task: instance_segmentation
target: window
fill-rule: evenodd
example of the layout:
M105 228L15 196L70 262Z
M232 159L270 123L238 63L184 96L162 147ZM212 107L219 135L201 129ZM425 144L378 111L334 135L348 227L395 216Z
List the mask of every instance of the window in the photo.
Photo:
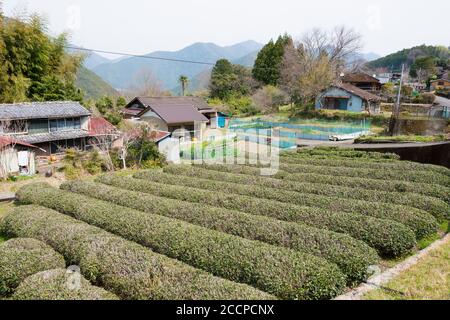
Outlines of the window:
M74 118L74 129L81 129L81 119L79 118Z
M40 119L36 120L32 120L29 122L29 126L28 130L29 134L35 134L44 133L48 133L49 129L49 124L47 119Z
M53 132L58 131L57 120L50 120L50 131Z
M3 121L1 122L0 131L1 131L6 134L12 134L10 135L19 134L26 134L28 131L28 126L27 121L23 120L14 120L10 121Z
M66 127L69 131L70 130L74 129L74 119L72 118L67 118L66 121Z

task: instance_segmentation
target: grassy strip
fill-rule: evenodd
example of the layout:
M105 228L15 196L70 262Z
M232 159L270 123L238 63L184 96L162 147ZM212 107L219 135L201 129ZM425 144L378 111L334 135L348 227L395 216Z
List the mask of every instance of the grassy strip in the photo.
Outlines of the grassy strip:
M0 229L12 236L33 237L45 242L63 255L68 263L79 265L84 276L93 283L99 285L125 299L165 299L169 300L176 299L270 299L274 297L250 287L230 282L189 266L180 262L155 253L150 250L132 242L111 234L101 229L46 208L34 206L22 206L15 209L5 217L1 224ZM59 201L58 197L54 197L53 201ZM45 190L47 186L40 185ZM84 205L80 200L79 205Z
M417 142L426 143L446 141L446 136L443 134L439 135L428 136L418 135L409 135L387 136L363 136L355 139L355 143L366 143L389 142Z
M409 207L389 204L378 202L370 202L359 200L343 200L342 198L299 193L295 192L255 186L249 188L245 185L226 183L221 186L223 192L219 194L216 191L217 200L213 197L208 199L200 189L189 190L192 194L196 194L196 197L186 198L179 198L180 200L193 201L199 201L199 196L205 203L214 204L230 209L239 210L255 214L259 214L273 216L275 212L282 210L287 213L294 214L298 211L308 208L319 208L325 211L355 213L383 219L387 219L401 223L409 227L415 232L418 239L435 232L438 228L438 224L435 218L428 213L421 210ZM214 182L203 181L201 186L213 191L217 190ZM180 197L179 193L170 195L170 191L162 191L154 187L152 191L155 194L163 192L166 197L176 196ZM246 194L238 196L235 194ZM141 176L138 173L136 177ZM200 182L197 187L200 187Z
M281 221L262 216L253 215L236 211L213 207L203 204L192 203L159 197L134 191L143 191L145 181L123 177L106 176L99 180L124 189L136 190L130 191L104 185L100 188L96 185L79 182L63 184L63 188L100 199L146 212L153 213L178 219L215 230L243 237L252 240L257 240L307 253L324 258L338 265L347 277L348 283L353 284L368 278L368 266L375 264L378 259L375 251L362 241L355 240L349 236L322 229L315 228L302 224Z
M391 161L387 162L375 161L368 161L364 159L322 159L314 157L306 157L297 153L291 153L284 153L280 155L283 163L301 164L323 166L337 167L358 168L386 170L409 170L431 172L450 176L450 170L442 166L405 161Z
M20 238L12 239L0 244L0 296L6 296L12 294L18 285L26 278L38 272L56 268L65 268L65 262L63 257L52 249L51 247L40 241L32 239Z
M402 181L392 180L384 180L365 178L340 176L338 179L336 176L318 173L288 173L279 169L271 178L293 181L299 181L312 183L325 184L348 187L372 190L379 190L389 192L406 192L417 193L438 198L446 202L450 201L450 188L435 184L428 184ZM261 169L249 166L217 165L205 165L200 167L208 170L257 176L261 176Z
M193 166L167 166L164 171L172 174L191 177L178 177L180 184L195 187L211 189L215 188L224 192L230 189L235 193L243 195L251 195L300 205L315 206L323 207L322 200L324 196L328 197L328 204L330 209L362 213L370 215L391 214L395 211L401 212L406 211L408 216L412 213L410 209L396 206L392 208L392 204L407 206L426 211L441 220L450 212L450 206L445 202L439 199L418 194L380 191L374 192L369 190L322 184L315 184L299 181L290 181L258 176L235 174L225 172L213 171ZM154 181L164 182L163 178L156 175ZM201 181L195 182L197 178L208 179L209 182ZM249 189L246 185L254 186ZM424 214L419 212L419 216ZM273 188L277 189L276 193Z
M342 233L346 233L356 239L362 240L378 251L381 256L394 257L408 253L415 243L415 237L410 228L390 220L378 219L358 214L331 211L318 208L302 207L285 204L279 202L236 195L183 187L171 186L149 182L144 185L142 181L140 191L147 192L152 192L158 188L168 196L199 203L203 206L207 204L218 207L228 208L270 217L285 221L296 222L301 222L317 228L323 228ZM104 177L102 182L106 182Z
M242 238L190 224L179 220L135 210L67 191L59 190L40 184L23 187L17 194L18 200L46 206L73 216L78 219L97 226L130 240L141 244L158 252L232 281L248 284L284 299L328 299L341 292L345 283L345 276L335 264L330 263L324 259L292 250ZM103 185L85 182L86 185L93 185L99 193Z
M54 269L37 273L27 278L21 283L12 297L13 300L118 300L117 296L99 287L94 286L82 276L74 275L70 273L65 269ZM75 278L79 286L75 289L68 285L68 284L73 282Z
M379 289L369 292L362 299L369 300L448 300L450 291L450 241L448 241L441 246L431 251L415 265L404 271L384 286L395 290L404 294Z
M316 173L336 176L357 177L364 177L373 179L406 181L433 184L438 184L446 187L450 187L450 177L438 173L414 171L393 171L373 169L337 167L322 166L293 164L285 164L281 163L279 167L282 170L291 173Z

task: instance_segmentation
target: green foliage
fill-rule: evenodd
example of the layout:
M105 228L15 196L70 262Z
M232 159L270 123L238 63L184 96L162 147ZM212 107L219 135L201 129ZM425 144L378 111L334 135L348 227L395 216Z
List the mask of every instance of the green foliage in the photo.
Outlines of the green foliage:
M197 226L175 219L127 208L73 193L39 185L29 185L22 188L17 195L20 200L46 206L52 209L60 210L90 224L99 226L124 238L141 244L157 252L184 262L229 280L248 284L284 299L324 299L333 297L341 292L345 283L345 277L336 266L323 259L284 248L272 246L262 242L249 240ZM79 182L65 184L65 188L77 192L82 190L85 186L102 194L101 184Z
M220 189L220 197L213 196L204 190L189 190L194 194L189 201L194 202L202 201L206 204L269 217L284 221L302 223L315 227L348 234L356 239L362 240L378 251L382 256L393 256L405 254L414 244L414 235L410 229L396 222L374 218L355 213L338 212L320 208L300 206L263 199L258 199L247 196L238 195L230 191L236 184L228 184L228 188L218 189L211 191L215 196ZM201 171L195 167L171 166L164 168L166 172L179 176L179 184L190 185L188 181L198 176L204 179L194 180L199 188L210 190L212 185L218 185L215 180L219 180L222 175L218 172L210 170ZM148 178L145 173L134 175L140 178ZM274 193L278 191L268 189L267 194ZM189 175L189 180L183 177ZM240 175L244 179L248 176ZM203 180L209 178L209 182Z
M226 100L234 96L240 97L241 96L250 94L254 86L250 71L245 67L238 65L233 65L227 59L222 59L217 61L212 71L210 86L209 85L211 98L218 98L224 100Z
M428 74L435 72L436 62L436 58L432 56L423 56L425 57L420 57L416 58L410 69L410 76L415 78L419 76L419 72L425 72Z
M64 165L61 170L65 173L66 180L76 180L87 174L95 175L107 170L107 166L105 160L97 150L87 151L83 152L72 148L66 150L63 160Z
M281 64L283 59L284 51L285 46L290 42L293 42L290 36L286 34L282 35L284 36L279 36L276 42L272 40L262 48L258 55L253 68L252 73L253 77L264 84L267 85L277 86L279 84Z
M67 43L65 34L61 35L56 38L52 38L46 34L46 25L43 19L36 15L32 15L28 20L15 19L0 19L0 60L2 77L0 75L0 102L12 102L30 100L38 101L67 100L81 101L83 96L81 91L75 87L76 73L82 62L82 56L70 55L65 52L64 47Z
M58 268L65 268L65 262L63 257L46 244L34 239L20 238L12 239L0 244L0 296L4 296L12 294L18 285L29 276L41 271Z
M125 205L141 211L162 215L182 220L211 229L231 234L252 240L258 240L271 244L290 248L324 258L338 265L347 276L350 283L363 281L368 275L368 267L376 262L377 256L375 251L362 242L355 240L348 236L321 229L317 229L300 223L289 223L261 216L214 207L205 204L174 200L173 199L185 200L189 197L189 189L184 192L182 187L156 183L151 181L164 181L169 184L177 184L176 177L154 170L145 172L145 176L137 173L136 177L147 178L143 180L110 175L99 177L97 181L106 184L131 191L125 191L120 189L103 187L101 193L96 193L95 197L121 205ZM194 185L200 179L190 179ZM182 199L184 193L188 197ZM130 201L133 197L137 201ZM160 197L165 195L168 199ZM221 193L216 196L221 197ZM180 185L184 185L181 181Z
M65 269L54 269L37 273L27 278L21 283L12 297L13 300L118 300L117 296L101 288L93 286L81 275L75 275L69 272ZM80 285L75 289L67 284L74 280L76 276L77 285Z
M52 245L52 247L63 255L68 263L80 265L81 273L94 284L100 284L107 290L114 293L123 299L142 300L153 300L157 299L172 300L232 299L230 300L246 299L251 300L272 299L274 297L245 285L237 284L214 276L154 252L137 244L75 219L46 208L35 206L23 206L17 208L1 221L0 230L12 236L22 236L33 237ZM28 185L28 187L20 191L23 197L27 197L28 201L41 197L41 192L51 190L49 185ZM62 211L70 211L69 202L48 194L47 202L60 203ZM102 213L111 205L98 201L94 215L102 219ZM76 196L77 206L92 203L90 198L80 202L80 196ZM111 222L115 221L113 217L103 216L104 220Z
M296 152L300 155L317 157L318 156L322 156L326 158L330 157L332 158L355 159L362 159L365 161L383 161L400 160L399 156L393 153L372 152L362 151L358 151L353 149L334 147L318 147L310 149L300 149Z
M153 133L147 126L141 126L139 135L131 140L127 147L126 161L127 167L140 168L150 168L155 166L162 166L165 162L164 156L160 154L158 148L156 144L152 138Z
M406 171L383 171L375 169L357 168L333 167L287 164L281 164L280 169L290 173L314 173L337 176L358 177L366 177L371 179L390 180L404 181L413 182L433 184L438 184L446 187L450 187L450 177L438 173L426 171L428 172L421 171L417 172Z
M446 139L445 135L434 135L430 136L414 135L406 135L390 136L378 135L376 136L362 136L356 139L355 138L355 143L370 143L393 142L420 142L425 143L445 141Z

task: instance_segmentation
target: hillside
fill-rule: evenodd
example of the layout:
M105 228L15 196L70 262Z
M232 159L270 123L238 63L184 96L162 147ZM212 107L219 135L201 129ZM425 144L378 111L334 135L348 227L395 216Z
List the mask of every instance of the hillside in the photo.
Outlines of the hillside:
M136 80L138 72L145 70L150 70L154 76L159 80L165 89L171 89L178 86L178 79L180 75L185 75L191 79L210 68L206 65L167 61L155 60L133 57L114 62L104 63L93 68L92 71L116 88L124 89L132 87ZM181 50L172 52L164 51L159 51L148 54L150 56L165 58L199 61L214 63L219 59L224 58L234 61L261 49L262 45L253 41L246 41L235 45L222 47L212 43L196 43Z
M386 56L375 60L368 63L368 67L373 68L385 68L400 69L402 64L406 64L407 66L411 66L418 57L423 57L430 56L439 59L450 59L450 49L443 46L430 46L422 45L411 48L402 50Z
M85 98L90 98L97 99L106 95L111 96L117 96L119 93L101 78L93 72L84 67L81 67L78 72L77 77L76 85L80 88L85 92Z

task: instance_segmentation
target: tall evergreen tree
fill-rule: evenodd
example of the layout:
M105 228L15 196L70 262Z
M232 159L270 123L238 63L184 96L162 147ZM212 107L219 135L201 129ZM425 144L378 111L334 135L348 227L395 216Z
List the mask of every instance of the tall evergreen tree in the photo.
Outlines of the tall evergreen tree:
M292 41L291 37L286 34L282 36L279 36L276 42L272 40L262 48L257 57L252 73L253 77L257 80L261 82L266 85L271 85L275 86L279 84L280 76L281 65L284 53L284 49L287 44Z

